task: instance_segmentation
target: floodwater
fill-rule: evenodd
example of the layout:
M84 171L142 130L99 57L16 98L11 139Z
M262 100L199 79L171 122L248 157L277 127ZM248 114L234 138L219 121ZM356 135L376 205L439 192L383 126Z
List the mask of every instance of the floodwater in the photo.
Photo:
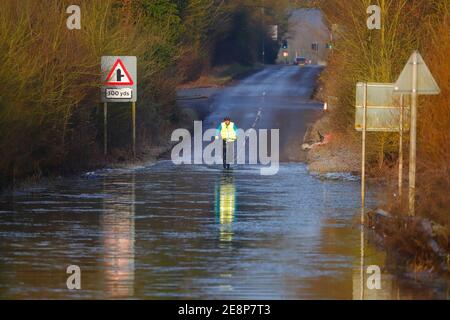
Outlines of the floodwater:
M161 161L153 165L130 170L103 170L77 178L61 180L50 186L37 187L25 193L18 193L0 198L0 297L10 299L44 299L48 298L105 299L125 298L134 299L204 298L215 299L361 299L443 299L448 298L448 288L426 286L391 275L386 271L386 255L364 240L364 267L377 264L381 269L381 290L361 289L361 236L359 226L359 182L346 176L333 180L310 176L304 163L283 163L277 176L261 176L258 166L238 166L227 172L213 166L192 165L174 166L171 161ZM77 264L81 270L81 290L68 290L66 267ZM370 207L376 203L370 191L367 199ZM363 272L365 282L369 275Z

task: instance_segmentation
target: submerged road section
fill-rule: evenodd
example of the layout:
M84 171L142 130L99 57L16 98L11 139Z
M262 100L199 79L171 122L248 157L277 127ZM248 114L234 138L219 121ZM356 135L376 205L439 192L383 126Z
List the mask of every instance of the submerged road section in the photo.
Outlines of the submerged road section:
M214 100L214 114L206 119L205 126L216 127L225 114L231 116L241 128L280 128L281 162L279 173L273 176L261 176L259 165L240 165L225 173L220 166L188 165L175 166L169 159L133 169L101 170L75 178L60 180L48 186L40 186L0 197L0 297L9 299L30 298L103 298L158 299L174 298L199 299L307 299L442 298L444 293L440 288L431 288L403 280L387 273L384 267L388 258L366 241L360 248L360 232L357 222L359 211L359 183L357 178L337 175L338 179L330 180L309 174L299 152L306 125L320 114L321 104L310 99L320 67L271 66L222 91ZM364 252L364 265L379 265L382 271L381 289L360 291L366 278L361 278L361 252ZM77 265L81 271L81 290L69 290L66 285L68 265ZM368 206L375 205L373 194L368 193Z

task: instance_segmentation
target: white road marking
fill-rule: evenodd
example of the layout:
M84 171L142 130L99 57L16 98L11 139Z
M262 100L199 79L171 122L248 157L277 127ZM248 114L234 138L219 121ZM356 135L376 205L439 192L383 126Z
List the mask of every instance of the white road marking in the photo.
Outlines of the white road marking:
M254 122L252 126L252 129L255 129L257 123L261 117L262 112L262 108L261 106L258 110L257 115Z

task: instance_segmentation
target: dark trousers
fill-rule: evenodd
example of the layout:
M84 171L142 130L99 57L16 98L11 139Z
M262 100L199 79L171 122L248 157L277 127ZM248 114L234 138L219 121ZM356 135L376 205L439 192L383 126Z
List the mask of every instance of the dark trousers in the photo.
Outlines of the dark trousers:
M233 160L231 159L227 159L227 148L229 152L228 156L230 157L233 157L233 142L228 142L227 144L226 140L223 140L223 166L225 169L229 169L230 168L230 164L229 163Z

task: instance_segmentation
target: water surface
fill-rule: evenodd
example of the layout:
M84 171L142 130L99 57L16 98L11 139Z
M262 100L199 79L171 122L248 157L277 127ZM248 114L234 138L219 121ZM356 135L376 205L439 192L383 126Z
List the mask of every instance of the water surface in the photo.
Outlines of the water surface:
M50 186L34 188L29 192L0 197L0 271L0 297L16 299L29 298L110 298L153 299L186 298L236 299L360 299L360 232L358 224L359 182L354 179L329 180L311 176L303 164L282 164L276 176L261 176L258 166L239 166L228 172L223 172L220 168L194 165L176 166L169 161L161 161L143 168L126 170L105 170L78 178L61 180ZM396 278L384 271L385 255L370 245L365 244L365 264L379 264L383 271L382 290L365 290L363 298L445 298L447 293L439 288L430 288ZM69 291L66 286L67 265L79 265L82 273L82 291ZM369 205L375 205L373 195L369 192Z

